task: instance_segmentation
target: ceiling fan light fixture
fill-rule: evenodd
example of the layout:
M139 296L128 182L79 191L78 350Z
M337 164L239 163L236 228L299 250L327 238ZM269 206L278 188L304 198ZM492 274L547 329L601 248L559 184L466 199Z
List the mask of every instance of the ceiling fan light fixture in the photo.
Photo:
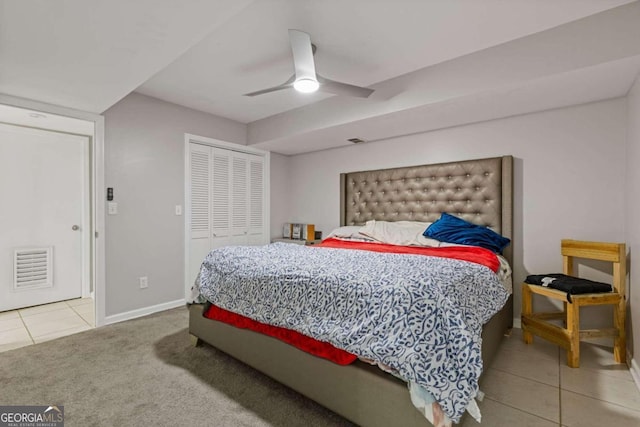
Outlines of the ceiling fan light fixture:
M295 74L286 81L280 85L244 94L244 96L252 97L291 88L292 85L295 90L301 93L312 93L318 90L336 95L366 98L373 94L374 90L328 79L316 74L315 61L314 62L315 45L311 44L311 39L309 34L299 30L289 29L289 37L293 58L293 62Z
M302 78L296 80L293 84L294 88L298 91L304 93L311 93L317 91L319 87L319 83L317 80L309 78Z

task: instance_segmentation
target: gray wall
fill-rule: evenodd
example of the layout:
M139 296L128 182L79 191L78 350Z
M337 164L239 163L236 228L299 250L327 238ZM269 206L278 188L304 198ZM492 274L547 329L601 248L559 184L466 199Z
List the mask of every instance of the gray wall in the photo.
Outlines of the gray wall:
M607 101L455 127L436 131L290 157L289 191L291 208L287 215L279 218L272 212L272 222L277 225L288 220L313 223L326 234L339 224L339 174L343 172L453 161L511 154L515 157L514 283L518 285L527 274L561 271L562 266L559 245L560 239L566 237L591 240L624 241L625 175L626 99ZM520 317L520 287L515 285L515 316ZM600 318L605 315L596 309L592 317ZM584 315L587 324L590 316ZM605 321L611 323L608 314Z
M184 298L184 216L175 216L175 205L184 205L184 132L242 144L246 143L246 125L183 107L139 94L132 93L105 112L105 141L106 187L114 187L114 199L118 204L119 214L106 216L106 315L108 316L177 300ZM149 285L148 289L140 289L138 279L148 275Z
M270 203L270 228L271 238L278 237L282 237L282 229L283 223L291 221L289 215L293 201L290 196L291 183L289 169L290 171L290 157L275 153L271 153L270 160L270 192L271 196Z
M640 173L635 166L640 162L640 82L636 83L628 98L619 99L490 121L372 143L288 157L271 153L271 236L280 236L282 223L292 221L313 223L326 234L338 224L338 177L340 172L477 158L511 154L515 156L515 284L530 272L556 271L560 269L559 239L565 237L598 240L627 241L633 254L634 247L640 247L640 226L632 219L640 216L640 202L629 195L640 191ZM120 214L106 217L107 280L106 291L106 316L183 299L183 217L174 216L175 204L184 204L184 132L245 144L246 125L133 93L106 112L106 187L113 187ZM632 307L640 307L640 290L632 275L630 296ZM149 276L149 289L139 289L138 277ZM520 309L520 292L516 285L516 316ZM631 329L633 341L640 342L637 327ZM640 322L631 311L630 324ZM597 321L604 315L596 312Z
M627 98L627 148L626 167L627 173L626 240L630 256L630 279L628 300L630 309L628 313L629 346L633 349L633 366L636 373L640 376L640 266L640 250L640 198L640 169L637 165L640 165L640 77L638 77Z

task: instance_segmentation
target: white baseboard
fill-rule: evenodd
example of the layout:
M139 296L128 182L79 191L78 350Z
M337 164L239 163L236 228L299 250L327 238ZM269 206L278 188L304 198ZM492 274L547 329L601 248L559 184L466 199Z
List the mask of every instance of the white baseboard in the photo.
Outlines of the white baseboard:
M521 329L521 318L519 317L513 319L513 327L516 328Z
M631 358L630 371L630 372L639 391L640 389L640 367L634 358Z
M185 298L177 300L168 302L147 307L126 312L108 316L105 317L105 325L116 323L144 316L158 312L186 305Z

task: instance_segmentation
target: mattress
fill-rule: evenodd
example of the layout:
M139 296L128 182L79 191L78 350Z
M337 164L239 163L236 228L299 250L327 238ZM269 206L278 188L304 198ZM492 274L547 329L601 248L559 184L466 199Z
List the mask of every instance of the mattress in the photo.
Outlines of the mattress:
M266 324L289 329L325 342L389 369L405 381L422 387L432 395L451 419L458 420L478 391L477 381L482 370L480 328L508 300L509 294L495 273L500 264L495 255L478 252L490 261L485 263L430 255L376 253L366 250L306 247L281 243L261 247L232 247L214 251L205 259L200 278L200 292L210 301L223 308ZM324 313L319 320L312 313ZM374 286L371 282L372 277L378 278Z

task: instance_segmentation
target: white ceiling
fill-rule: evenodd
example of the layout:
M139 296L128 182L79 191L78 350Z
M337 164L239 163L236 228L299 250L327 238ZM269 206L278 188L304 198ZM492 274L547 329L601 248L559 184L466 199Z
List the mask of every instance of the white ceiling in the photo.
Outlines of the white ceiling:
M249 4L250 0L55 0L28 0L24 1L0 0L0 93L100 114L173 61L218 26Z
M249 98L240 95L282 83L294 73L287 29L294 28L308 32L317 48L315 59L318 72L328 78L362 86L372 85L441 62L550 28L628 2L628 0L580 0L540 1L525 0L495 1L459 0L454 1L384 0L257 0L225 24L218 27L198 44L138 88L138 92L193 108L247 123L327 98L325 94L303 95L290 90Z
M67 0L63 3L44 0L17 1L0 0L0 93L97 113L102 112L133 91L248 124L248 144L286 154L293 154L345 145L348 137L376 140L475 121L625 95L640 67L640 2L629 0L455 0L135 0ZM318 72L328 78L377 89L369 100L316 94L304 95L289 89L249 99L241 94L280 84L293 73L287 31L290 27L308 31L318 48L315 58Z

